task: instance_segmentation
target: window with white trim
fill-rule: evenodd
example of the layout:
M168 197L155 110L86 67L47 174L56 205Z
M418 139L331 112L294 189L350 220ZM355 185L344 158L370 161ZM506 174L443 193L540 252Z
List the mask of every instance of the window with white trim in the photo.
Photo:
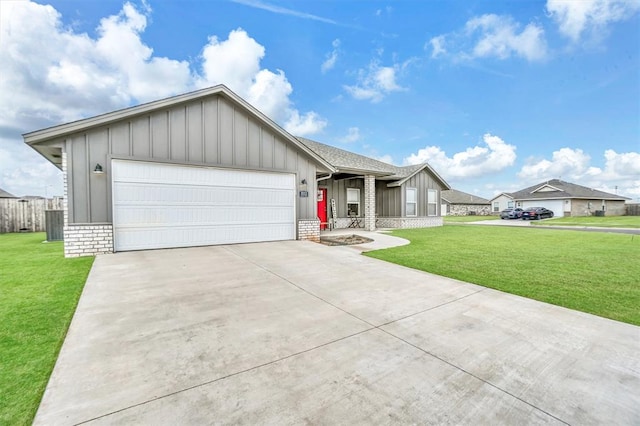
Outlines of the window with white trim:
M350 216L354 215L356 216L360 216L360 188L347 188L347 215Z
M417 216L417 188L406 188L406 216Z
M509 208L513 208L514 206L514 201L508 201L507 206Z
M500 210L500 203L498 201L494 201L496 202L493 202L493 212L499 212Z
M438 191L434 189L428 189L427 192L427 215L430 216L437 216L437 209Z

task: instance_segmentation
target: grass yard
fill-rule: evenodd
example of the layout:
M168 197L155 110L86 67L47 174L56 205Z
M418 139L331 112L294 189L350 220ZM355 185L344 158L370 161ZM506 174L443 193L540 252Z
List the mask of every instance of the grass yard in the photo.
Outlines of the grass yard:
M630 228L640 228L640 216L607 216L603 217L589 216L587 217L566 217L550 219L542 221L532 221L532 225L547 226L566 226L589 227L607 227Z
M443 216L444 223L461 223L474 222L488 220L495 220L501 218L498 216L494 216L491 215L487 216Z
M509 227L467 226L445 226L433 228L393 231L393 235L411 240L410 245L366 253L368 256L526 297L640 326L640 235L632 235Z
M43 243L46 237L44 233L0 234L0 421L2 425L26 425L31 424L59 351L93 261L93 257L64 259L62 242Z

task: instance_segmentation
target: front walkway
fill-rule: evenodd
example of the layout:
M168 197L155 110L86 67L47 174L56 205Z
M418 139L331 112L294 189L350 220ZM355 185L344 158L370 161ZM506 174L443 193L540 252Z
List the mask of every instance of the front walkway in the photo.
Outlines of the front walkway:
M382 230L372 231L366 231L360 228L348 228L344 229L325 230L321 231L321 238L323 237L341 235L359 235L373 240L374 242L347 246L362 252L401 246L409 244L410 241L399 237L393 236L388 233L389 231Z
M35 425L116 424L450 424L640 424L640 328L361 256L350 247L331 247L306 241L283 242L120 253L97 256L35 420Z

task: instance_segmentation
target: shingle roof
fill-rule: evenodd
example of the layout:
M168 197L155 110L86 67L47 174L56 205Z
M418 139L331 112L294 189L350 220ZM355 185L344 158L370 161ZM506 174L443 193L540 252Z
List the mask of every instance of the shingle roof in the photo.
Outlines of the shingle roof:
M560 198L600 199L619 200L628 200L629 198L614 194L563 181L559 179L553 179L529 187L519 191L510 194L514 199L519 200L549 199ZM550 187L558 190L548 191L540 191L540 189L544 189Z
M388 186L396 186L400 185L417 173L424 169L428 169L442 184L446 189L450 186L426 163L401 167L393 165L368 157L305 138L299 137L297 139L340 172L354 172L362 174L366 172L371 172L385 180L395 180Z
M375 172L388 175L395 174L397 167L374 159L315 141L297 136L298 140L324 159L337 169L343 170L366 171Z
M17 198L17 197L5 191L0 188L0 198Z
M489 205L490 201L484 198L456 190L453 189L449 190L445 190L441 192L442 199L452 204L460 204Z

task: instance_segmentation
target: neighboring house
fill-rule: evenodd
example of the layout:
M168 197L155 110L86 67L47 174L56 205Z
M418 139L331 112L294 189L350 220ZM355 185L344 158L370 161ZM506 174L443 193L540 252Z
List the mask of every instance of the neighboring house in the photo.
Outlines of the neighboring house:
M0 198L19 198L15 196L0 188Z
M587 216L596 214L596 211L604 211L606 215L625 215L625 203L629 198L556 179L552 179L509 194L503 193L491 200L495 212L497 202L507 201L506 207L520 207L525 209L529 207L544 207L553 211L555 217L572 216Z
M453 189L442 191L442 198L443 214L455 216L474 215L491 215L491 205L490 201L484 198Z
M507 193L502 193L490 200L491 206L491 213L496 214L508 208L516 208L516 203L511 194Z
M63 171L65 197L64 234L66 257L132 250L297 239L318 240L321 226L318 216L324 212L324 222L334 218L330 200L335 200L336 227L347 227L356 221L367 230L384 227L438 226L443 223L439 213L440 191L450 187L427 165L397 167L359 155L291 135L226 87L221 85L25 134L24 141Z

